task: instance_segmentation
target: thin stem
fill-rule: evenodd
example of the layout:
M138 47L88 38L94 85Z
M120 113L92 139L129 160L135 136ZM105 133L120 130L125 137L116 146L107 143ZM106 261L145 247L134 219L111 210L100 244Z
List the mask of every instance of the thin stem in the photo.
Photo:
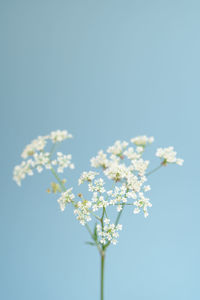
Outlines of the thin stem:
M95 243L101 255L103 254L101 254L102 252L101 248L98 243L94 238L91 230L88 224L86 222L85 226L89 233L91 237Z
M66 188L62 181L59 177L56 172L52 167L51 170L54 176L60 185L61 189L62 187L63 192L66 191Z
M152 174L158 170L162 167L163 167L163 166L162 162L160 165L146 174L146 176L148 176Z
M101 274L100 289L101 293L100 294L100 299L103 300L104 300L104 273L105 257L105 253L102 253L101 256Z
M115 226L117 226L119 221L124 208L124 204L122 204L122 208L120 212L118 214L117 218L115 222Z
M50 159L54 153L56 148L58 144L59 143L54 143L51 149L50 154Z

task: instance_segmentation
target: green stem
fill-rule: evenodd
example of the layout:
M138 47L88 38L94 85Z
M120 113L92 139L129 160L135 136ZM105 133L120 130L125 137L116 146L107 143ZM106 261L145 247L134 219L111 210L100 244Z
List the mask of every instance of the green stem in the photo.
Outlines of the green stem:
M52 167L51 170L51 171L54 176L60 185L60 186L64 193L66 190L66 188L62 181L59 177L56 172Z
M92 239L95 243L98 249L100 254L102 253L102 252L101 248L96 240L95 240L91 230L88 224L86 222L85 226L89 233Z
M101 255L101 285L100 283L101 287L100 288L101 292L100 296L100 300L104 300L104 272L105 258L105 254L104 251Z
M117 218L115 222L115 226L117 226L119 221L124 208L124 204L125 206L124 202L122 205L122 209L121 210L118 214Z
M146 174L146 176L148 176L152 174L158 170L163 166L162 162L160 165L151 171Z

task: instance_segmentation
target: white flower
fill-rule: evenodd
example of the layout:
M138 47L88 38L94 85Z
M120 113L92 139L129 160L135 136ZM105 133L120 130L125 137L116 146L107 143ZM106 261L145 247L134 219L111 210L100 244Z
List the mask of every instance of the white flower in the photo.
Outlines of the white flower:
M43 166L47 169L48 169L52 166L50 164L49 153L47 152L39 152L41 153L36 152L33 156L34 160L34 166L38 168L39 167L38 173L40 171L42 171L41 168L43 169L42 166Z
M176 160L176 164L182 166L184 161L183 159L177 158Z
M99 154L95 157L91 158L90 163L91 161L91 166L96 168L101 167L106 168L108 163L107 156L101 149L98 153Z
M89 191L94 192L104 193L105 191L104 184L105 184L103 179L101 178L98 179L93 182L95 183L91 183L91 181L88 185L89 189L88 187Z
M78 182L79 184L79 185L84 183L86 181L90 182L99 174L96 172L90 171L88 172L83 172L80 177Z
M122 205L118 205L117 207L117 211L120 212L122 209Z
M144 135L145 136L139 136L131 139L131 142L138 146L143 146L143 147L147 145L148 144L150 144L154 142L154 137L150 136L152 137L148 137Z
M125 150L128 145L128 143L124 141L122 142L118 140L118 141L115 142L113 146L109 147L107 150L107 152L117 156L122 156L124 150L124 148Z
M137 214L141 211L140 210L137 206L134 210L134 214Z
M183 160L179 158L176 158L176 154L178 154L174 151L174 147L170 146L171 147L163 148L158 148L156 152L156 156L161 158L165 161L162 163L175 163L181 166L183 165Z
M98 192L94 192L93 194L92 201L92 210L95 211L96 211L104 207L105 209L109 204L109 202L103 197L105 196L100 195L100 196L96 193Z
M58 131L53 131L51 132L49 137L52 141L53 143L60 142L61 142L66 139L71 138L72 138L72 135L65 130L61 131L62 130L56 130Z
M33 160L29 159L28 161L22 161L22 163L14 168L13 175L13 180L20 186L21 186L21 182L24 178L25 180L26 175L30 175L29 176L33 175L33 170L32 170L34 165Z
M142 208L144 214L145 219L148 215L147 207L148 209L148 207L152 207L152 205L149 200L148 198L145 198L143 193L141 191L139 194L139 199L133 203L136 207L134 210L134 214L138 214Z
M43 169L41 166L39 166L36 168L39 174L40 173L44 170Z
M133 160L132 162L133 170L137 171L140 176L144 176L147 168L149 164L149 161L145 160L144 160L141 158L137 160Z
M106 218L105 217L104 222L107 226L110 222L110 219Z
M67 203L68 203L72 202L75 197L73 193L72 192L72 188L69 189L62 193L60 198L56 201L59 203L61 211L64 211L65 208Z
M135 160L141 157L141 154L134 151L133 147L129 147L125 152L124 150L124 154L128 159L132 160ZM143 148L141 148L142 150L143 152Z
M113 180L117 182L126 177L128 170L125 164L120 164L116 161L111 161L110 160L109 165L104 171L104 173L108 178Z
M82 201L78 201L80 202L76 203L76 207L74 211L74 214L78 217L75 217L79 220L80 224L84 226L87 222L91 221L90 210L89 210L91 207L92 203L90 201L84 200Z
M30 156L32 156L35 152L40 151L42 151L45 147L47 142L48 136L39 136L38 138L33 140L31 143L26 146L21 155L21 157L25 159L29 157Z
M21 181L28 175L32 175L35 167L39 174L45 169L52 169L52 165L53 166L57 165L57 171L62 173L64 168L68 167L72 169L75 167L71 162L71 155L65 155L59 152L57 154L57 159L51 160L51 157L53 153L45 152L44 149L47 144L47 140L52 140L53 143L64 140L64 139L72 137L67 131L63 131L57 130L58 131L51 132L50 135L40 136L36 139L34 139L31 143L26 146L21 155L24 160L21 164L15 167L13 173L13 179L18 183L16 184L21 185ZM27 160L31 155L32 159Z
M57 165L58 165L57 172L59 173L63 173L63 170L68 167L71 169L74 169L74 164L72 163L71 162L72 155L71 154L65 155L63 153L59 152L57 152L57 158L56 163L54 160L54 164Z
M146 185L145 187L144 185L144 191L146 192L151 190L151 189L150 185Z
M114 191L112 191L111 198L109 203L110 205L114 205L118 204L117 206L117 210L118 212L122 210L122 204L127 202L126 188L123 184L121 187L115 187Z
M118 231L122 230L122 225L120 224L116 225L114 224L110 224L110 220L105 219L108 221L106 223L104 220L104 225L102 229L102 227L99 223L96 228L97 228L97 233L100 238L100 242L101 244L105 244L109 242L113 244L114 245L116 245L117 241L117 239L119 236Z
M126 196L128 197L126 198L136 199L137 197L137 195L135 191L129 191L130 192L127 192Z
M116 227L116 229L121 231L122 229L122 225L120 224L119 223Z

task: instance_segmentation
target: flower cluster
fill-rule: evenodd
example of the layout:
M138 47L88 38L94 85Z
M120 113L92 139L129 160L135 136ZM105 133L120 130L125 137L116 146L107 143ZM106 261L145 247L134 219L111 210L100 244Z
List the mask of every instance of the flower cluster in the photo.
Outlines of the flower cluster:
M75 208L74 213L77 217L76 217L78 221L79 219L80 224L84 226L87 222L91 221L90 210L92 204L91 201L83 200L84 201L79 201L75 204Z
M94 192L92 198L92 209L94 212L97 211L102 208L106 208L109 204L109 203L105 198L103 195L100 195L96 192Z
M163 148L158 148L156 152L156 156L161 158L162 160L163 158L163 164L172 163L178 164L178 165L182 166L184 161L183 159L177 158L176 159L176 154L178 154L174 151L174 147L170 146L171 147Z
M67 203L70 203L74 201L72 200L76 197L75 196L72 192L72 188L71 188L69 189L68 189L64 192L61 193L61 197L56 201L59 203L61 211L64 211Z
M154 137L140 136L130 139L131 144L125 141L117 141L105 151L99 150L96 157L90 158L91 166L95 168L99 168L99 172L93 171L83 172L78 181L79 186L86 182L88 186L88 190L91 194L91 200L86 200L82 193L79 193L80 200L76 201L75 196L72 192L72 188L65 189L65 181L60 179L57 173L63 173L65 168L73 169L74 165L71 161L72 157L71 154L65 155L58 151L54 160L52 157L55 150L55 144L72 137L67 131L56 130L45 136L40 136L27 145L22 153L23 162L14 168L13 178L19 186L26 175L32 176L35 168L39 173L46 169L50 169L57 180L57 183L52 183L50 192L61 193L61 195L57 201L59 203L61 211L64 211L67 204L70 203L74 206L74 213L81 225L85 225L94 217L99 223L95 227L94 235L90 232L95 242L104 249L110 244L116 244L119 236L119 231L122 230L122 225L118 224L119 218L123 210L126 206L133 207L133 213L136 214L143 212L145 218L149 215L148 210L152 205L146 194L151 188L150 185L146 184L148 175L158 169L158 167L151 172L147 172L149 161L143 158L143 155L147 145L151 144L154 140ZM161 160L160 166L167 165L168 163L183 164L183 159L177 158L173 146L166 148L158 148L156 154ZM117 211L117 216L116 221L112 223L108 217L109 208L114 206ZM49 140L53 143L52 148L47 152L44 151Z
M62 141L69 138L72 138L72 135L70 134L65 130L61 131L62 130L58 130L56 131L52 131L49 135L43 136L38 136L38 138L33 140L31 143L26 146L21 155L22 158L25 159L32 155L36 152L39 151L43 151L47 143L47 140L51 140L53 143Z
M128 196L132 196L130 197L134 196L127 192L127 189L125 185L123 185L120 187L116 186L114 190L109 190L107 193L110 198L109 204L112 205L117 205L117 210L118 212L122 210L122 205L127 202L127 200Z
M144 135L145 136L139 136L131 139L131 142L138 146L142 146L143 147L154 142L154 137L150 136L152 137L148 137Z
M63 140L67 139L72 138L72 135L65 130L61 131L62 130L58 130L56 131L52 131L49 136L49 137L52 141L53 143L65 141Z
M102 150L100 150L97 155L96 157L91 158L90 163L91 161L91 166L95 168L101 167L105 169L108 165L108 161L107 156Z
M106 218L104 220L103 226L99 224L98 223L96 227L97 229L97 233L100 239L100 243L106 245L104 244L111 243L114 245L116 245L117 241L117 239L119 236L119 235L118 231L122 230L122 225L120 224L117 225L113 224L110 223L110 219Z
M21 186L21 182L24 178L25 180L26 175L32 176L34 174L33 171L35 169L40 173L42 172L44 168L49 169L51 168L51 165L48 152L46 153L41 152L39 153L37 152L33 154L33 159L24 160L20 165L15 166L13 173L13 178L19 186Z
M101 196L94 194L92 198L94 203L94 209L95 211L101 207L105 207L109 205L116 205L117 211L120 212L127 201L132 199L133 202L128 204L135 205L138 209L138 205L137 201L141 201L140 193L146 191L143 184L147 181L146 175L146 171L149 165L149 161L142 158L144 147L147 143L153 143L153 137L142 136L134 139L134 141L137 145L136 150L132 147L128 147L128 142L122 142L118 141L112 146L107 149L107 154L102 151L98 153L97 157L93 157L91 160L91 165L95 167L101 167L104 174L107 178L112 180L115 184L114 190L110 190L107 192L108 198L103 201L102 194ZM146 217L147 215L147 207L150 207L150 203L144 205L144 209L143 210ZM94 191L90 188L92 184L89 185L89 191ZM102 201L105 205L101 206Z
M143 193L144 192L140 192L139 195L139 199L133 203L136 207L134 210L134 214L138 214L142 208L144 215L145 218L149 215L147 209L148 207L152 207L152 205L149 200L149 198L146 198Z
M93 182L95 183L91 182L88 184L88 188L90 192L99 192L101 194L105 192L104 184L105 184L104 180L101 178L97 179Z
M80 184L82 184L87 181L90 182L94 179L97 174L98 176L98 173L96 172L91 171L87 172L83 172L80 177L78 182L80 186Z
M113 146L110 146L107 150L107 152L120 157L121 156L123 155L123 151L125 150L128 145L129 144L125 141L122 142L118 140L118 141L115 142Z
M72 155L71 154L65 155L62 153L61 152L57 152L57 159L53 160L52 163L53 166L57 166L57 172L62 174L64 169L69 167L70 169L74 169L74 164L72 163L71 162Z
M53 152L45 152L44 150L47 145L48 140L55 144L56 142L60 142L73 136L65 130L61 131L60 129L56 131L52 131L49 135L44 136L40 136L36 139L26 146L21 155L23 159L22 163L14 168L13 174L13 178L20 187L22 180L28 175L32 175L35 168L39 173L43 171L43 169L51 169L55 166L57 166L57 172L62 173L64 169L68 167L72 169L75 167L71 162L71 155L65 155L60 152L57 152L57 157L55 160L51 160Z
M22 161L21 165L15 166L13 173L13 178L20 187L21 185L21 180L25 179L26 175L32 176L33 174L32 167L33 169L33 161L31 160L27 160L29 161Z

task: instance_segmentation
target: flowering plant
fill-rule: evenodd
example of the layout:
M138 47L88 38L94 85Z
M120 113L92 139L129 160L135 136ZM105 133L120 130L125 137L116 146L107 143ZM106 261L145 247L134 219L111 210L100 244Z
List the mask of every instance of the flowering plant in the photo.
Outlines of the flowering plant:
M147 147L154 141L154 137L140 136L130 139L131 147L127 141L117 141L104 152L102 150L98 152L97 156L91 159L91 167L98 169L94 171L83 172L78 181L79 185L87 183L91 198L87 199L82 192L78 193L76 198L72 191L72 187L67 188L65 179L60 177L58 173L63 173L65 168L73 169L74 165L71 161L72 157L71 154L65 155L60 152L56 152L56 148L62 141L73 137L66 131L56 130L45 136L40 136L27 145L21 155L23 159L22 163L14 168L13 178L19 186L26 175L33 175L34 170L41 172L45 169L50 170L56 180L47 191L54 193L59 193L58 201L61 211L64 211L67 205L72 205L74 209L74 213L81 225L85 226L92 240L87 244L96 246L100 254L101 260L100 295L100 299L104 300L104 266L106 250L111 244L116 245L119 237L119 233L122 229L122 225L119 222L122 213L126 206L132 209L134 214L143 213L145 218L149 215L148 210L152 205L146 194L150 189L150 185L146 184L148 176L163 166L170 164L183 165L183 160L176 157L176 153L172 147L157 149L156 156L160 158L159 166L148 172L149 161L143 158L143 154ZM116 216L114 220L109 217L111 208L116 210ZM50 142L52 145L50 151L44 151ZM91 219L95 220L93 231L90 226Z

